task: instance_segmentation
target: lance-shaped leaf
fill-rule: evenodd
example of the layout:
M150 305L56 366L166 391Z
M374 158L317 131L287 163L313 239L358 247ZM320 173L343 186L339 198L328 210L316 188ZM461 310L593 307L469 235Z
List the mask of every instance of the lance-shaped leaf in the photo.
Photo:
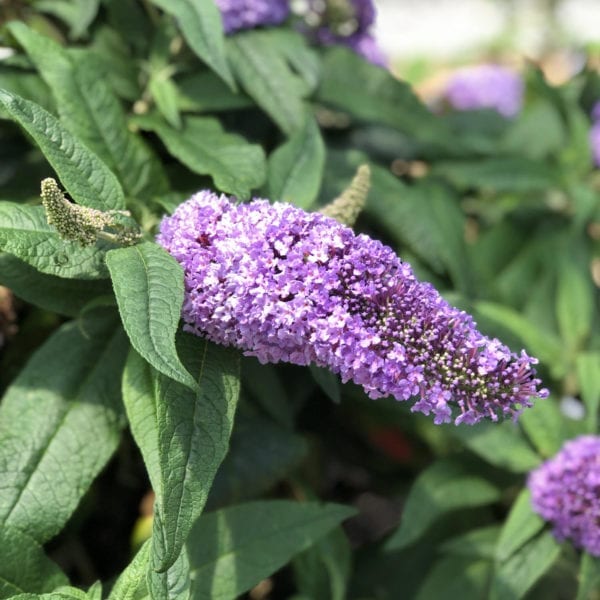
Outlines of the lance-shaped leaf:
M107 600L138 600L145 597L147 594L146 574L148 569L151 542L149 540L144 543L128 566L121 574L115 583Z
M55 229L47 224L43 208L39 206L31 206L8 202L0 202L0 249L17 257L43 273L64 278L99 279L108 277L108 272L104 263L104 255L111 244L100 240L95 246L83 247L74 242L62 240Z
M136 356L130 356L126 367L123 387L125 402L133 434L142 452L156 496L152 551L152 564L155 569L164 570L172 565L179 555L192 524L202 512L215 474L227 452L239 390L239 358L236 352L189 335L180 337L179 349L188 369L196 375L199 389L196 393L179 383L150 370Z
M147 575L147 581L151 600L191 600L191 573L188 556L186 552L182 551L179 555L174 563L168 570L160 572L150 569Z
M301 503L283 500L272 500L242 504L203 515L195 524L187 544L193 578L192 593L193 600L233 600L284 565L297 554L305 550L355 512L353 508L335 504Z
M106 261L112 280L121 318L132 345L140 355L161 373L194 389L198 387L195 380L181 363L176 351L175 340L184 296L183 273L181 266L162 248L153 242L145 242L136 246L114 250L107 254Z
M290 137L287 142L275 150L269 158L269 175L268 182L269 198L292 203L304 209L309 209L316 199L320 188L325 158L325 149L318 125L312 116L307 115L304 125Z
M13 526L27 532L41 544L59 532L98 473L113 453L118 443L123 419L121 411L119 383L115 375L122 367L127 349L126 339L112 314L103 316L97 314L82 323L71 322L63 326L37 351L6 392L0 407L0 523L4 526Z
M262 31L240 33L227 39L227 51L234 73L244 89L287 135L302 127L305 111L302 98L309 91L303 81L296 76L282 55L269 41L268 36Z
M0 532L0 598L10 598L17 594L26 592L39 593L49 592L60 586L69 584L65 574L46 555L42 547L25 533L10 527L1 527Z
M175 17L183 35L193 52L227 83L232 88L236 88L226 59L223 27L219 10L213 0L151 0L153 4Z
M206 117L189 117L185 119L182 130L175 130L159 119L142 117L134 121L142 127L154 131L162 140L169 152L194 172L212 177L217 188L224 192L243 198L249 197L251 190L262 185L266 177L266 164L264 152L260 146L248 143L245 139L238 135L226 133L217 119Z
M12 119L20 125L32 137L45 157L54 169L65 188L77 203L101 210L116 209L123 209L125 204L123 191L116 177L100 159L78 140L53 116L39 106L18 96L0 89L0 104Z
M43 274L11 254L0 253L0 284L11 289L16 296L30 303L50 311L69 316L76 316L84 306L97 297L111 294L109 281L70 280L50 275Z
M53 93L62 123L114 172L130 197L150 192L156 194L166 191L167 181L161 165L154 154L138 135L128 129L125 114L104 73L102 65L91 52L69 52L51 39L36 32L20 22L12 22L9 27L11 32L25 49Z

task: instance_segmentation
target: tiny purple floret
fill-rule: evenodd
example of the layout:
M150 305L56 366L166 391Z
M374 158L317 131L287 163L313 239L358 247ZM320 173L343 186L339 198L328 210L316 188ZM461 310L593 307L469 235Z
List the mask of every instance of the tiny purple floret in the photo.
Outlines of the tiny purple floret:
M516 417L523 408L532 405L532 397L546 397L547 390L540 390L533 366L537 361L523 352L516 355L496 339L490 339L478 332L471 316L449 305L430 284L417 281L409 265L398 258L391 248L320 213L308 213L292 205L256 199L247 204L236 204L225 196L202 190L177 208L172 216L163 218L157 240L181 263L185 274L185 297L182 314L187 330L221 344L236 347L266 363L288 362L299 365L316 364L360 385L372 399L391 395L400 400L417 399L411 410L434 415L436 424L450 422L455 408L454 422L473 424L485 417L497 420L499 415Z
M225 33L230 34L242 30L255 28L261 26L277 25L283 22L289 15L289 0L216 0L216 3L221 12Z
M524 84L519 74L505 67L490 64L467 67L458 70L449 81L446 90L446 96L451 106L458 110L492 109L506 117L512 117L520 112L523 100Z
M592 555L600 558L600 437L595 435L583 435L565 443L560 451L552 458L530 473L527 484L531 494L533 508L541 517L552 524L555 537L560 541L570 539L577 548L583 549Z

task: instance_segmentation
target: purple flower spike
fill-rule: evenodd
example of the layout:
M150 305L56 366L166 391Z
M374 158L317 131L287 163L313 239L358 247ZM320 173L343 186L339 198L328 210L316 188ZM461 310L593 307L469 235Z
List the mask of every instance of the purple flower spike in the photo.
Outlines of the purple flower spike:
M399 260L392 249L320 213L308 213L291 205L256 199L248 204L235 204L227 197L202 190L162 221L158 241L184 266L186 294L182 311L187 330L218 343L236 347L266 363L283 361L300 365L316 364L339 374L344 382L351 380L362 386L371 399L391 395L399 400L418 399L411 410L434 415L436 424L450 422L455 407L455 423L476 423L485 417L514 416L531 403L532 396L546 397L547 390L538 391L539 380L532 365L538 362L524 352L517 356L498 341L481 335L469 315L449 305L430 284L417 282L409 265Z
M593 161L596 166L600 166L600 121L596 121L590 129L589 133L589 137L592 153Z
M600 437L592 435L583 435L566 443L555 456L530 473L528 480L534 510L553 526L553 533L559 541L569 538L577 548L581 548L595 556L600 556L600 460Z
M458 110L493 109L506 117L513 117L520 111L522 103L524 87L521 77L512 70L496 65L479 65L458 70L451 79L446 90L446 96L452 107Z
M225 32L228 34L245 29L250 29L264 25L277 25L284 21L289 15L289 4L288 0L216 0L216 3L221 12Z

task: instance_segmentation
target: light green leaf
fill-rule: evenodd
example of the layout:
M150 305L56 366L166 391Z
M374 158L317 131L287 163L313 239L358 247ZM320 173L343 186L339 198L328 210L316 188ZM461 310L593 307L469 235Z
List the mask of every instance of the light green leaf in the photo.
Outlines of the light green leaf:
M588 353L581 353L577 356L576 363L576 367L582 398L587 410L587 417L588 431L595 434L598 420L598 409L600 405L600 352L590 352Z
M521 434L517 424L510 422L499 423L480 423L471 427L463 428L458 427L452 430L452 435L459 439L471 450L492 464L517 473L525 473L539 465L540 458L527 443Z
M0 285L10 288L17 297L46 310L68 316L76 316L85 305L99 296L112 294L108 281L71 280L43 274L11 254L0 253Z
M288 141L274 151L269 158L268 197L272 199L291 203L308 210L317 198L323 172L325 157L325 149L318 125L313 117L307 114L305 124L291 136Z
M266 177L266 164L264 152L260 146L248 143L245 139L238 135L226 133L217 119L206 117L189 117L184 120L183 128L179 131L173 129L157 118L137 118L136 123L143 128L152 130L159 136L171 154L193 171L203 175L210 175L214 180L215 186L224 192L243 198L249 197L251 190L262 185Z
M490 600L517 600L524 597L527 592L552 566L560 554L560 547L550 533L544 533L529 542L496 570L493 577L489 596Z
M232 88L236 88L226 59L223 27L219 9L212 0L151 0L153 4L175 17L186 41L195 54L225 81Z
M147 580L151 600L189 600L192 598L191 593L191 574L189 560L186 552L183 551L172 566L166 571L158 572L151 568L148 573Z
M173 380L159 375L155 385L156 393L155 399L157 419L159 466L160 470L155 509L152 550L153 567L160 571L167 569L177 559L192 525L202 512L214 477L229 448L229 443L239 392L239 356L237 352L190 335L180 337L180 350L190 371L196 374L199 390L197 394Z
M304 120L305 110L302 98L308 91L306 85L293 72L280 52L269 43L268 32L250 31L231 36L227 41L227 51L234 74L243 88L287 135L302 127Z
M10 598L17 594L26 592L39 593L50 592L59 586L68 584L67 576L46 556L42 547L33 539L19 530L4 526L0 530L0 599Z
M126 339L121 329L115 329L115 317L111 314L103 317L96 315L84 324L84 334L75 321L64 325L37 351L8 389L0 405L0 478L2 482L0 493L0 523L25 530L41 544L59 532L96 476L111 456L118 444L123 421L117 373L122 367L127 349Z
M389 551L400 549L414 542L441 516L460 508L480 506L494 502L501 496L498 489L488 481L466 472L461 465L442 459L426 469L417 479L413 485L405 504L400 526L387 541L385 548Z
M96 17L100 4L100 0L38 0L35 5L36 10L42 12L51 14L63 21L70 27L69 36L74 39L81 38Z
M157 370L171 378L192 388L197 389L196 381L184 367L178 357L175 345L175 336L179 323L184 294L183 271L180 265L163 248L152 242L145 242L135 246L110 251L106 256L106 263L110 272L122 322L135 350Z
M101 159L117 176L128 195L157 194L167 190L167 181L160 163L152 151L139 136L129 130L123 109L107 80L102 63L90 52L76 51L69 52L51 39L36 32L19 22L10 24L10 30L27 52L53 93L63 125Z
M169 124L177 129L181 128L181 119L177 104L177 90L172 80L161 72L154 73L149 81L148 88L159 111Z
M146 597L148 592L146 578L149 562L151 541L147 540L137 553L131 562L121 574L115 583L107 600L141 600Z
M108 272L104 263L104 254L112 245L102 240L94 246L83 247L74 242L62 240L54 228L48 225L42 206L31 206L8 202L0 202L0 250L13 255L46 274L64 278L97 279L108 278Z
M203 515L194 525L187 544L193 576L192 596L194 600L232 600L283 566L294 556L324 536L343 520L353 515L355 511L349 507L333 504L301 503L282 500L273 500L246 503Z
M578 576L579 584L576 600L592 600L595 596L600 588L600 558L592 556L585 552L581 558L579 574Z
M523 489L515 501L503 526L498 541L495 552L495 556L498 561L502 563L512 556L520 548L543 528L545 522L532 510L531 499L531 495L528 489Z
M45 157L56 172L62 184L77 203L101 210L124 208L124 195L118 180L100 159L81 143L54 117L39 106L4 90L0 90L0 103L12 119L20 125L34 140Z

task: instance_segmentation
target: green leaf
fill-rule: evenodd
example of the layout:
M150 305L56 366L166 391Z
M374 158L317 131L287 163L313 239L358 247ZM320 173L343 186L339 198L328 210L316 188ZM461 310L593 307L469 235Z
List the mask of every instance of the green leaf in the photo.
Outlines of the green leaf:
M573 352L581 346L590 334L593 318L596 311L595 300L595 293L592 282L585 263L581 263L572 256L571 260L564 258L559 261L558 282L558 288L556 298L556 315L560 333L569 351Z
M497 569L492 580L489 598L493 600L517 600L524 597L527 592L552 566L560 554L560 547L550 533L542 533L541 535L530 541Z
M459 189L464 190L475 187L496 192L533 192L546 190L557 184L555 171L549 166L538 161L528 160L522 157L516 158L509 157L495 158L487 157L483 159L447 162L438 162L433 169L433 174L446 178Z
M471 450L492 464L516 473L525 473L539 465L540 458L527 443L521 434L517 424L510 422L499 423L480 423L471 427L465 428L458 427L452 430L452 435L460 440Z
M546 458L553 456L562 446L565 441L579 433L583 433L580 423L567 419L561 412L554 398L550 398L536 401L533 407L527 408L519 418L519 423L523 428L528 437L542 456Z
M500 497L499 490L488 481L466 472L461 465L442 459L426 469L417 479L413 485L405 504L400 526L387 541L385 548L389 551L400 549L414 542L441 516L460 508L475 507L495 502Z
M274 151L269 158L268 197L272 199L291 203L308 210L317 198L323 173L325 157L325 149L318 125L312 116L307 115L304 125L291 136L288 141Z
M110 251L106 256L106 263L109 269L122 321L132 345L138 353L160 372L177 381L197 390L197 383L181 363L176 351L175 340L184 296L183 271L180 265L163 248L152 242L145 242L135 246Z
M282 131L288 135L301 128L304 121L305 110L302 98L308 91L304 82L297 77L281 54L270 42L268 32L250 31L231 36L226 43L229 60L236 77L243 88L265 112L269 115Z
M450 539L444 542L440 548L443 552L454 555L475 558L483 558L492 560L495 555L495 550L500 530L499 526L494 525L471 530L466 533Z
M177 104L177 90L172 80L161 72L152 74L148 86L148 88L159 111L169 124L177 129L181 127L181 119Z
M187 334L180 339L180 347L189 369L196 374L200 392L196 394L186 387L160 375L155 383L160 477L155 508L152 551L153 567L161 571L167 569L177 559L192 525L202 512L214 477L229 448L229 443L239 392L239 356L237 352Z
M38 11L51 14L66 23L70 27L69 37L73 39L78 39L84 35L96 16L100 5L100 0L38 0L35 5L35 9Z
M75 51L68 52L51 39L36 32L19 22L13 22L10 26L11 32L25 49L52 91L63 125L103 161L117 176L128 195L157 194L167 190L167 181L160 163L152 151L139 136L129 130L123 109L116 96L110 87L102 64L91 52ZM119 206L106 205L112 208L123 208Z
M213 73L209 71L202 71L188 74L175 79L177 98L177 105L180 111L201 112L219 112L243 108L253 107L253 101L246 95L240 92L235 93Z
M581 392L581 396L587 410L587 417L588 431L595 434L598 420L598 409L600 405L600 352L590 352L588 353L579 353L576 359L576 370Z
M245 139L238 135L226 133L217 119L206 117L189 117L184 120L183 128L178 132L156 118L142 118L135 121L141 127L156 132L171 154L196 173L211 176L217 188L224 192L243 198L249 197L252 189L262 185L266 177L266 166L264 152L260 146L248 143Z
M167 570L162 572L158 572L151 568L148 573L147 580L151 600L190 600L191 596L191 571L188 556L184 550L177 558L174 564Z
M231 72L226 59L223 28L221 17L218 8L212 0L151 0L151 2L176 18L178 24L186 41L194 53L215 72L233 89L235 86Z
M115 583L107 600L141 600L146 597L148 592L146 578L149 562L151 541L147 540L137 553L131 562L121 574Z
M16 257L2 252L0 256L0 284L11 289L16 296L32 304L53 312L68 316L76 316L86 304L99 296L112 294L110 287L105 281L71 280L41 273Z
M315 543L312 547L300 554L294 559L293 564L296 582L299 592L312 600L344 600L348 597L347 593L348 581L351 572L352 562L352 554L349 542L342 528L338 527L329 534Z
M124 198L122 189L115 176L100 159L82 144L54 117L40 106L0 89L0 103L12 119L20 125L30 135L55 171L64 187L78 204L102 210L124 208Z
M585 552L581 558L579 574L578 576L579 584L576 600L592 600L600 587L600 558L592 556Z
M108 278L108 272L104 263L105 252L112 246L108 242L100 241L94 246L83 247L74 242L62 240L54 228L48 225L42 206L30 206L2 201L0 205L0 249L17 257L43 273L63 278L97 279Z
M446 147L455 148L458 142L442 120L431 112L416 96L409 85L396 79L390 72L369 63L349 49L338 46L327 51L324 61L320 87L317 96L320 101L348 112L358 119L390 126L413 135L420 140Z
M311 364L309 368L312 376L316 383L331 401L337 404L341 402L340 382L339 377L326 368L318 367L312 364Z
M468 557L456 556L441 558L433 566L426 576L424 584L420 588L414 600L427 600L447 598L463 598L467 599L484 598L491 570L491 563L486 560L474 560Z
M118 444L123 421L118 378L127 350L126 340L121 329L115 330L115 317L111 314L101 318L98 314L84 324L84 333L74 321L64 325L37 351L8 389L0 405L0 478L2 482L0 493L0 523L25 530L41 544L59 532L96 476L111 456Z
M0 598L10 598L17 594L26 592L39 593L50 592L59 586L68 584L67 576L48 558L39 544L25 533L13 528L3 526L0 530Z
M502 528L495 552L496 560L501 563L506 561L528 541L534 536L539 533L544 526L544 521L533 511L531 503L531 495L528 489L523 489L513 504L511 509Z
M284 565L294 556L324 536L343 520L353 515L355 511L349 507L333 504L301 503L282 500L272 500L246 503L203 515L194 525L187 544L193 576L192 597L196 600L208 599L233 600Z

